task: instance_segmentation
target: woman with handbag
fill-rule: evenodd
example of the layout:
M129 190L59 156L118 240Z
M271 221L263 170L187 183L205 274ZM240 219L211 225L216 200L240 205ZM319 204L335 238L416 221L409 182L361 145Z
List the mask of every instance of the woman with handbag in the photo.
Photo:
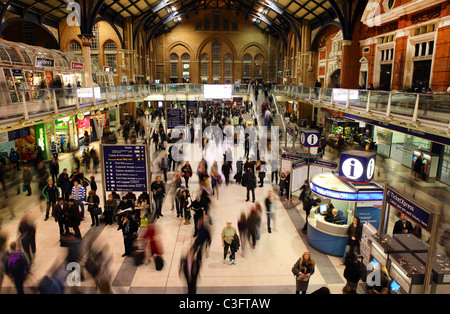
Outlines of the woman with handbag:
M182 167L181 171L185 180L186 189L190 187L188 185L189 179L192 175L192 169L189 163L189 161L186 161L185 165Z
M100 200L95 191L94 190L90 190L87 200L88 206L88 212L89 212L91 216L92 222L91 226L95 226L94 225L98 226L99 224L99 219L98 217L101 213L101 209L99 208Z
M295 264L292 269L293 274L296 276L296 294L306 294L307 289L309 284L309 280L311 276L315 271L315 263L311 256L310 256L309 252L304 252L302 256Z

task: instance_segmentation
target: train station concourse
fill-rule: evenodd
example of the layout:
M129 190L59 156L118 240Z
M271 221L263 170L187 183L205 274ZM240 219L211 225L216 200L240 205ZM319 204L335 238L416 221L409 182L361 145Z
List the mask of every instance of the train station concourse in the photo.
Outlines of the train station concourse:
M134 294L179 296L169 305L177 309L213 310L271 308L266 302L276 295L315 294L372 294L441 295L450 294L450 2L441 0L367 0L363 1L279 0L48 0L1 0L0 11L0 293L5 295L28 294ZM220 297L223 303L184 303L185 294Z

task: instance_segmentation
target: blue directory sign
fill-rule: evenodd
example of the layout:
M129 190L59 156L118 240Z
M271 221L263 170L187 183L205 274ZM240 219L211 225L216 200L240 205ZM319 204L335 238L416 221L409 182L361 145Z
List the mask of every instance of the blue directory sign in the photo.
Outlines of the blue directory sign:
M106 191L133 191L140 192L147 191L147 173L146 150L146 145L103 145L103 156L105 183Z
M167 128L169 129L173 129L179 126L185 126L186 122L185 111L185 109L172 108L168 108L167 110L166 108L167 122Z
M385 199L387 203L394 207L398 210L403 213L414 221L419 225L426 230L430 229L429 228L430 213L426 210L413 202L408 198L400 193L389 187L387 187L385 195Z

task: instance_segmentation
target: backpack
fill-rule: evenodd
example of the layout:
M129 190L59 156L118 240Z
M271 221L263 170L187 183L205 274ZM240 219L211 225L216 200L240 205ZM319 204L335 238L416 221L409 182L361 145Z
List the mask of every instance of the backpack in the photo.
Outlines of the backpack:
M7 268L8 272L12 277L21 276L26 277L27 272L27 268L26 265L21 257L20 252L13 252L15 253L11 253L9 258L7 262Z

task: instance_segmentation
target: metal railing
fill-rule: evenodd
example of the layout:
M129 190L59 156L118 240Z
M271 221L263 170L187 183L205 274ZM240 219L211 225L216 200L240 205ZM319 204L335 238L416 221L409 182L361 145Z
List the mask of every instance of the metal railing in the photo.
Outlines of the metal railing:
M203 93L203 84L146 84L144 85L130 85L108 86L43 89L0 91L0 122L4 123L12 120L23 119L27 120L34 117L39 117L44 115L66 113L77 110L88 110L93 107L122 102L137 100L156 94L179 93ZM249 84L243 84L241 85L233 85L233 93L249 93Z
M450 94L436 93L432 94L389 91L358 89L351 89L287 86L273 86L273 94L306 101L317 104L330 105L338 108L374 114L378 116L390 118L404 122L415 123L419 123L445 130L450 129Z
M389 91L357 89L322 88L299 86L273 86L271 93L275 96L284 96L322 106L327 106L364 113L369 113L377 116L409 123L417 123L446 131L450 130L450 94L429 94ZM89 110L93 107L142 99L152 95L176 93L203 93L204 84L147 84L143 85L129 85L90 87L0 91L0 123L5 124L12 120L27 119L53 114L70 113L79 110ZM234 93L251 94L252 90L250 84L231 85Z

